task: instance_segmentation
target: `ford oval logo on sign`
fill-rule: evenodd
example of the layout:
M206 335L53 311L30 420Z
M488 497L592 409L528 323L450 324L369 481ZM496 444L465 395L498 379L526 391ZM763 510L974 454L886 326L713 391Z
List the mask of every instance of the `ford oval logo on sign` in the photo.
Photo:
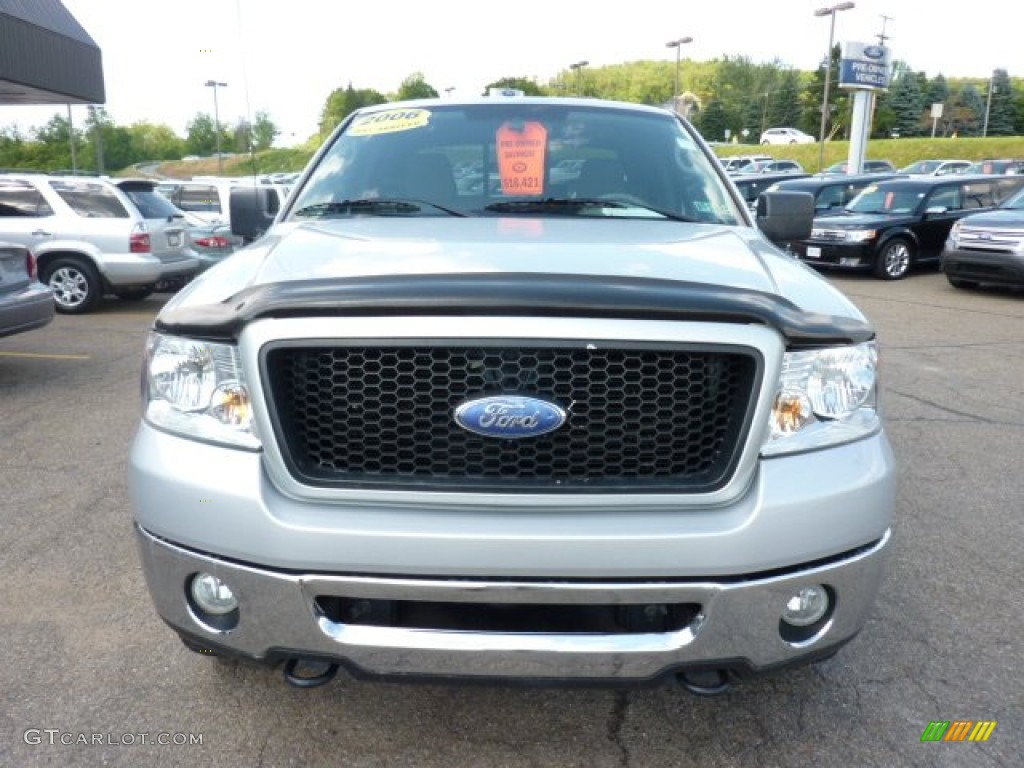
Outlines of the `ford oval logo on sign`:
M464 402L455 409L454 417L457 424L464 429L481 436L512 439L535 437L554 431L566 423L567 413L556 404L537 398L508 395L477 398Z
M885 50L883 47L879 46L868 45L863 48L863 53L866 58L877 60L883 58L885 54Z

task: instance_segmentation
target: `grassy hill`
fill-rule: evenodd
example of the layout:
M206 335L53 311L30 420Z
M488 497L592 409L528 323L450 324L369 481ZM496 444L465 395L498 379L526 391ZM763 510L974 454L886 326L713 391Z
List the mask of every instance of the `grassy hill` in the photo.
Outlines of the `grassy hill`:
M1024 137L987 137L983 138L911 138L870 140L867 147L867 159L889 160L898 168L922 159L964 159L973 161L991 158L1024 158ZM769 155L777 159L792 159L802 164L807 171L818 171L819 145L815 143L802 145L780 145L760 146L749 144L735 144L715 146L716 153L723 157L755 153ZM829 141L825 143L824 163L826 167L834 163L847 160L850 142L844 141Z
M223 176L246 176L280 172L288 172L301 171L313 155L313 150L291 148L269 149L258 153L252 158L246 155L240 155L223 158ZM192 161L174 161L162 163L157 170L160 174L174 178L188 179L194 176L209 175L219 175L217 158L210 157Z

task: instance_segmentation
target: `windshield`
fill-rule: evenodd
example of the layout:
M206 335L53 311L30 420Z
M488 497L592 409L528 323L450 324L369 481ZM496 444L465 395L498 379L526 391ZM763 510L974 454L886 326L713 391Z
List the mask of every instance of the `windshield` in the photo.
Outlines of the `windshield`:
M120 187L136 206L144 219L166 219L181 216L181 212L165 197L159 193L151 186L136 186L125 184Z
M901 173L914 174L930 174L937 170L941 164L941 161L927 161L916 162L901 169Z
M289 219L366 216L564 216L682 220L735 225L744 220L712 164L688 130L669 113L530 100L504 100L491 103L374 109L357 115L332 144L289 209Z
M1022 189L1003 202L1000 207L1004 209L1020 210L1024 210L1024 189Z
M848 211L859 213L902 214L910 213L916 210L925 194L924 190L912 187L887 187L879 185L868 185L845 207Z

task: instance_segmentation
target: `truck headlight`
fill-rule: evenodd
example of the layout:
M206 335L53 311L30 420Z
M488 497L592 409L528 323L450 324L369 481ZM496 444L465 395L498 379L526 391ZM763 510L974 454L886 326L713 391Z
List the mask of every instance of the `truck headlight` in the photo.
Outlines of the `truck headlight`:
M873 229L863 229L861 230L847 230L845 237L847 242L864 242L872 240L876 237L877 231Z
M761 452L764 457L812 450L857 440L878 432L881 424L877 409L877 379L878 351L875 341L856 345L786 353L771 415L770 429Z
M256 450L262 446L255 430L249 393L236 346L153 333L147 339L143 390L146 420L155 426L185 437L237 447Z

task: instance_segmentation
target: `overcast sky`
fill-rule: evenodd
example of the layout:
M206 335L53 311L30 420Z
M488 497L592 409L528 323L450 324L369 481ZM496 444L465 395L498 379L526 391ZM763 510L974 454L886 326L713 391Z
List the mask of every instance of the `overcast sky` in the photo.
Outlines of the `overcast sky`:
M213 115L213 91L202 84L211 78L229 85L218 90L220 119L226 123L264 109L283 132L279 144L299 143L316 131L319 112L332 89L349 84L393 93L406 76L419 70L439 92L454 86L456 95L478 95L487 83L504 76L535 77L543 83L573 62L588 60L592 67L646 59L675 60L665 43L674 38L693 36L682 55L699 60L742 54L759 63L775 60L802 70L815 69L827 48L830 20L812 15L822 0L674 0L631 0L620 6L586 0L515 0L506 4L489 0L161 0L62 0L102 50L108 111L119 124L143 120L166 124L184 136L185 124L199 111ZM837 14L835 40L875 42L886 14L891 55L930 75L987 78L994 67L1006 68L1012 77L1024 75L1024 58L1015 0L978 0L956 5L938 0L857 0L855 8ZM0 125L18 124L23 130L45 123L58 109L0 106ZM74 107L75 122L84 121L85 106Z

